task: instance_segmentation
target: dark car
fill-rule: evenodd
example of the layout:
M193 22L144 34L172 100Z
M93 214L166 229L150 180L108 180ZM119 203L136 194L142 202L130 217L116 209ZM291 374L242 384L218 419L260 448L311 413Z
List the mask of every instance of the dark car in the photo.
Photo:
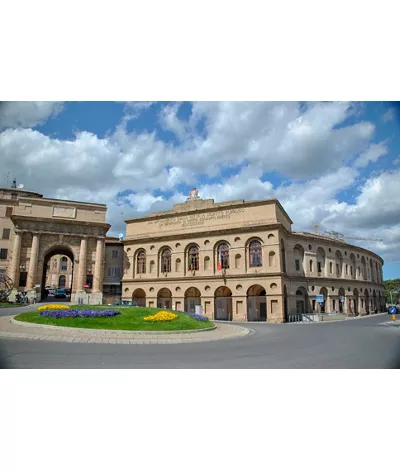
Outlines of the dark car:
M57 289L55 297L58 298L66 298L66 291L63 289Z

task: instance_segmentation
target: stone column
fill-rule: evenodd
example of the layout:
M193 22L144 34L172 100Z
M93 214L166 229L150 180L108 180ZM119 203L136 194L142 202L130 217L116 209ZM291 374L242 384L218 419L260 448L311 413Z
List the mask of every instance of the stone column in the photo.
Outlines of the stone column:
M37 270L37 266L39 247L39 239L40 233L33 233L33 238L31 248L29 267L28 274L27 285L27 289L30 290L34 289L35 285L35 278Z
M13 282L13 287L17 290L19 285L20 271L20 254L22 235L20 232L15 232L15 235L13 247L12 262L10 268L10 276Z
M77 292L84 292L84 287L83 287L86 282L86 277L87 271L86 273L87 255L87 241L88 243L87 237L83 237L81 240L80 250L79 257L78 273Z
M102 291L102 284L103 268L104 246L104 239L99 238L97 240L96 253L95 266L93 282L93 293L97 293Z

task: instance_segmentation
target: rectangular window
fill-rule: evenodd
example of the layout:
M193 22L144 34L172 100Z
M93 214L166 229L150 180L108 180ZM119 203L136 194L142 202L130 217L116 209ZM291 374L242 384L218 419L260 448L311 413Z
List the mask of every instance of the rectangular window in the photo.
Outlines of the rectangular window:
M108 276L115 277L120 277L121 275L121 268L117 267L112 267L108 268Z
M295 263L296 271L300 271L300 260L297 260L296 258Z
M351 265L350 267L350 271L351 277L353 274L353 269Z
M16 193L12 193L11 195L11 199L13 200L17 200L18 196Z
M332 262L330 262L330 272L332 275Z
M7 239L7 241L10 237L10 229L5 229L7 228L3 229L3 239Z
M320 262L318 262L318 273L321 273L322 271L322 263Z
M6 260L7 258L8 253L8 249L1 248L0 251L0 259Z
M113 250L112 253L112 258L118 258L118 250Z
M88 273L86 280L86 284L88 285L90 289L92 289L93 283L93 275L89 274Z
M20 272L19 287L26 287L27 281L27 274L29 274L25 271L26 272Z
M6 217L10 217L12 215L13 211L13 207L7 207L6 210Z

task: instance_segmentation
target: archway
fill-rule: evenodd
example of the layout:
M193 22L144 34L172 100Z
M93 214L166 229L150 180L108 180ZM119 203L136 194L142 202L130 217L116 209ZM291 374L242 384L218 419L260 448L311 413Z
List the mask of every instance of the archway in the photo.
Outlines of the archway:
M197 305L201 305L201 294L199 290L195 287L191 287L186 290L184 304L185 312L190 313L195 313L195 306Z
M297 289L296 294L296 312L297 314L301 314L308 313L309 309L308 294L306 288L302 286Z
M372 294L373 302L373 312L376 313L377 313L377 297L376 292L377 291L373 290L373 296ZM371 265L372 267L372 262Z
M345 292L344 288L340 288L338 294L339 292L339 313L344 313L345 301Z
M284 304L284 317L286 322L288 322L289 318L288 303L288 299L287 288L285 284L284 286L284 296L283 300Z
M46 286L46 279L48 274L51 270L50 261L54 256L59 255L64 255L62 256L71 259L71 286L73 285L74 273L74 255L72 251L69 247L61 245L55 245L50 248L44 255L42 271L42 281L40 285L41 293L41 301L46 300L48 295L48 293L45 288ZM61 275L57 276L53 278L56 281L49 284L55 284L61 289L65 289L68 283L65 275ZM60 300L69 301L68 297L63 299L57 299L57 303Z
M327 288L323 287L320 290L320 295L324 296L323 297L323 301L321 302L320 303L320 312L323 313L324 313L328 311L328 293Z
M172 295L171 291L167 288L163 288L158 292L157 299L157 307L160 308L171 309L172 305Z
M370 304L369 293L367 288L364 289L365 293L365 310L368 315L370 312Z
M146 295L144 290L140 288L139 288L135 290L132 295L132 302L134 302L136 303L138 307L145 307L146 305Z
M357 288L356 287L353 291L354 298L353 300L354 310L354 314L356 317L359 313L359 293Z
M230 289L225 286L221 286L216 290L214 295L215 317L216 320L221 320L232 321L232 293Z
M267 321L267 311L266 294L266 290L260 285L252 285L247 292L247 317L248 321Z

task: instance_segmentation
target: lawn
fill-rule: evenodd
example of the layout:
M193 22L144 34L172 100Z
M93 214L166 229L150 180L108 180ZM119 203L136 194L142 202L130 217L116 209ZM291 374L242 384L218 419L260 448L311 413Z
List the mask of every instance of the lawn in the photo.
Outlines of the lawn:
M214 326L212 322L198 321L191 317L187 314L173 311L179 318L168 322L145 322L144 317L154 314L163 309L155 308L129 307L95 306L71 306L71 308L78 310L88 309L93 310L103 309L110 310L117 310L122 313L113 317L103 318L65 318L39 317L39 311L28 312L20 314L15 317L16 320L25 322L68 327L118 330L158 331L197 330L207 328Z
M11 303L0 303L0 308L19 307L24 305L23 304Z

